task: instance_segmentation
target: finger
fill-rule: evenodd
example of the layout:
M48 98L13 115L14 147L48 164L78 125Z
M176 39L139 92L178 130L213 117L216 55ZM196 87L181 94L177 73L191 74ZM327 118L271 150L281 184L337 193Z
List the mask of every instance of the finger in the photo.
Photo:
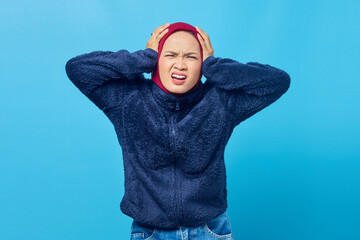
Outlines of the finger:
M199 33L197 33L198 38L201 43L204 43L204 40L201 34Z
M203 50L202 58L204 62L205 56L206 51L207 53L207 47L204 40L200 34L201 33L197 33L198 38L201 46Z
M208 34L207 34L201 29L197 26L195 27L200 31L198 32L202 34L201 35L204 39L206 45L210 47L212 47L210 40L210 38Z
M160 40L169 30L167 27L166 29L161 32L160 32L156 34L154 34L154 36L156 40L156 41L160 41Z
M198 34L198 38L203 49L207 49L205 42L202 36L198 33L197 36Z
M200 32L203 37L204 35L204 38L209 37L205 32L205 31L200 28L201 27L196 26L196 29Z
M155 35L161 32L171 24L169 23L165 23L167 24L162 25L154 30L153 35Z
M169 23L165 23L167 24L164 24L160 26L153 30L159 30L166 27L168 24L169 26Z
M198 35L199 34L205 42L206 38L206 37L203 31L197 26L196 27L198 31Z
M169 29L168 28L166 29L157 36L156 38L160 40L168 31Z

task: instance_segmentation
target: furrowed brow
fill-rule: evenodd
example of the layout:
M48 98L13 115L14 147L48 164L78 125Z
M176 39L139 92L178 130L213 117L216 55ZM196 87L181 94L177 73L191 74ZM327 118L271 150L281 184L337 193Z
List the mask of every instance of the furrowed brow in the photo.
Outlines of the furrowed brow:
M193 54L197 55L197 53L193 52L188 52L183 55L193 55ZM166 51L166 52L174 54L179 54L173 51Z

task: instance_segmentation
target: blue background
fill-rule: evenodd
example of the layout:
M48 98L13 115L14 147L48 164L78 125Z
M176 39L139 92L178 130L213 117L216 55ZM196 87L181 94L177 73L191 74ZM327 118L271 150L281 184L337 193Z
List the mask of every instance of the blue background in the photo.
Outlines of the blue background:
M216 57L231 58L243 63L253 61L272 65L288 72L291 77L291 88L276 102L236 127L225 152L228 186L228 212L235 240L328 239L360 240L360 149L359 77L360 49L360 1L234 1L112 1L106 0L18 1L2 0L0 10L0 108L0 239L72 240L85 239L129 239L132 219L120 212L119 205L124 192L122 155L113 126L106 116L75 87L66 76L65 64L68 59L80 54L97 50L116 51L122 49L133 51L144 49L152 31L163 23L180 21L200 26L210 37Z

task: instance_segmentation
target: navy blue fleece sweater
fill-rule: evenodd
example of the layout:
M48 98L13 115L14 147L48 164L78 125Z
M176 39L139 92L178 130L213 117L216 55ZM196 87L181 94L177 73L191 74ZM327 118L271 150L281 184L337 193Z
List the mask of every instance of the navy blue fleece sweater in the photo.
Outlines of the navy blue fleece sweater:
M201 82L197 91L186 93L179 97L166 93L150 79L145 78L144 73L149 73L156 69L158 53L150 48L130 53L126 50L113 51L95 51L74 57L66 63L66 73L75 86L105 114L113 124L122 149L125 180L125 192L120 204L121 211L143 225L169 229L185 226L193 227L204 223L224 212L227 208L227 195L224 150L233 130L238 124L271 104L287 91L290 85L290 77L286 72L266 64L251 62L244 64L234 60L210 56L203 63L202 72L206 78L205 84Z

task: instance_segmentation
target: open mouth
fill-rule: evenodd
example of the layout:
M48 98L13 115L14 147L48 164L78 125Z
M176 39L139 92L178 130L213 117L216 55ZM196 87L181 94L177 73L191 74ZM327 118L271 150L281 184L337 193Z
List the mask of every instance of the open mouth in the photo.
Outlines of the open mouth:
M180 84L184 83L187 77L185 74L180 74L172 73L171 76L172 79L175 84Z

